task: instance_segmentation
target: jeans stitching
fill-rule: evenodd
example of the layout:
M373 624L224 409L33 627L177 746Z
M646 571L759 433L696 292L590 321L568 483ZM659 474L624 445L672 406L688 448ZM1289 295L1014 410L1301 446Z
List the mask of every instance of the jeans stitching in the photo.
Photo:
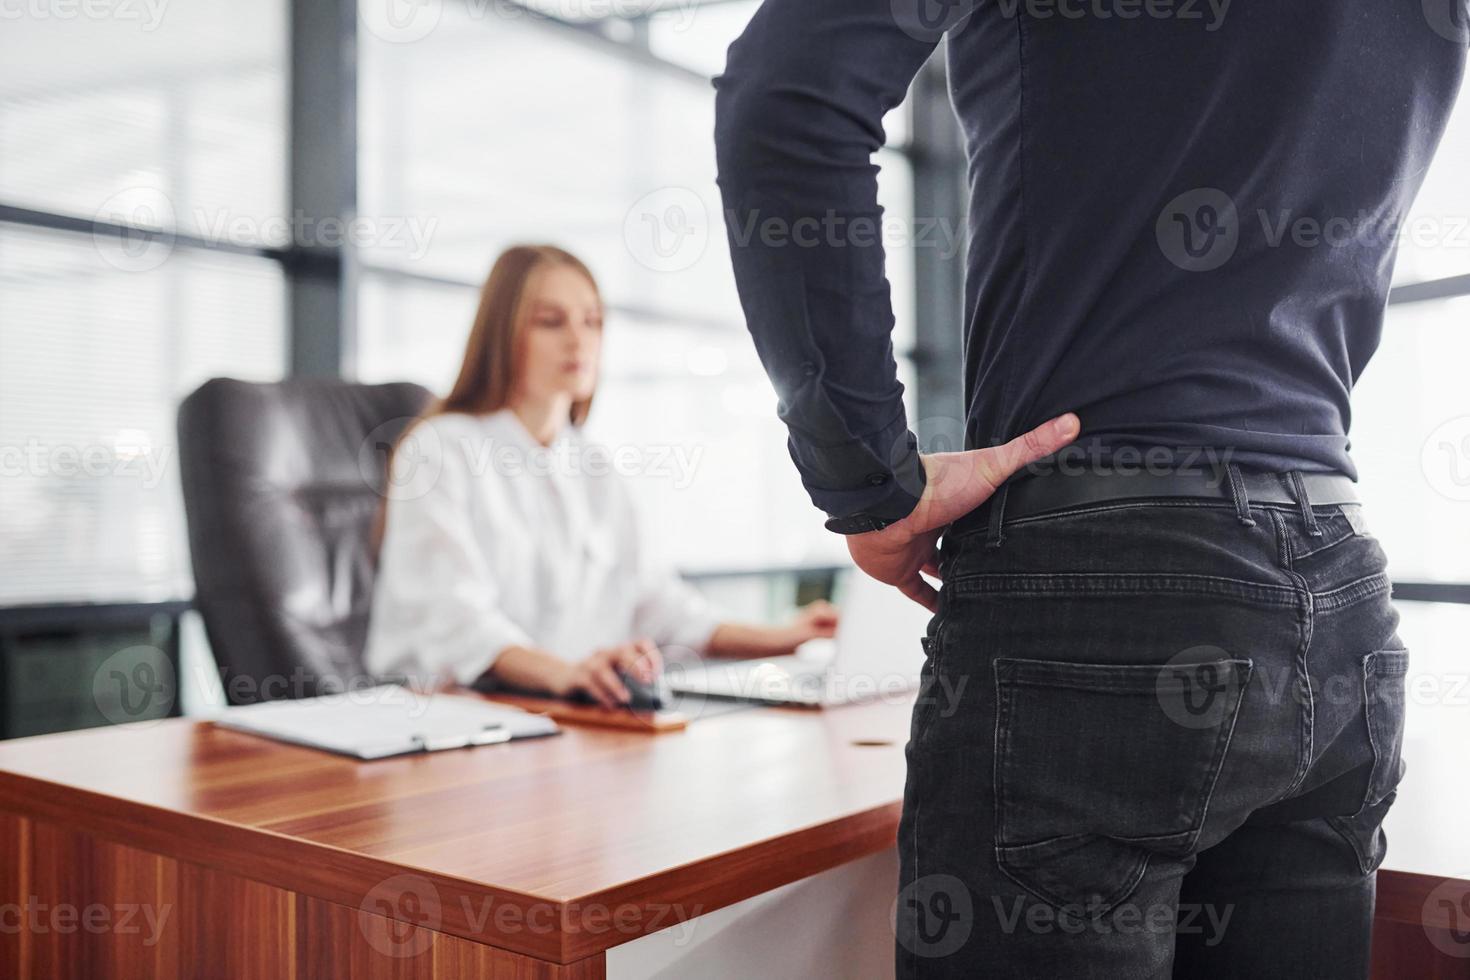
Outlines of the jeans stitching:
M1368 788L1363 804L1354 815L1360 815L1370 804L1370 799L1374 790L1374 783L1379 774L1382 752L1375 731L1372 715L1371 699L1373 695L1370 682L1374 675L1374 668L1376 660L1376 653L1364 657L1362 664L1362 691L1365 715L1365 723L1368 739L1373 758L1369 773Z
M1291 577L1296 584L1294 605L1298 605L1301 637L1294 662L1299 686L1304 686L1302 721L1302 741L1297 770L1291 782L1275 803L1288 798L1303 782L1311 768L1314 752L1315 706L1307 658L1314 632L1315 599L1304 577L1295 569L1291 540L1282 516L1272 512L1270 519L1277 533L1280 563L1284 572Z
M1370 799L1375 790L1383 753L1373 722L1373 706L1376 702L1375 693L1369 681L1376 678L1397 676L1398 670L1390 673L1379 670L1379 661L1384 654L1405 652L1395 648L1383 648L1363 657L1363 671L1362 688L1366 724L1369 743L1373 754L1373 762L1370 769L1368 790L1363 804L1353 816L1361 815L1370 805L1375 805L1394 791L1393 787L1377 801Z
M1181 508L1204 508L1234 510L1227 501L1178 499L1162 500L1140 499L1080 505L1036 515L1006 518L1003 523L1008 528L1063 518L1135 508L1168 507ZM984 534L988 528L982 526L971 526L950 534L954 540L960 540Z
M1360 844L1355 838L1348 823L1351 817L1334 816L1325 818L1328 824L1347 844L1353 853L1357 865L1361 874L1366 875L1370 872L1368 856L1364 854Z
M921 641L925 646L931 665L932 688L936 689L925 693L921 686L920 695L928 698L926 702L918 706L915 721L915 740L920 743L924 742L932 724L937 708L937 689L940 685L941 669L942 663L941 654L944 623L941 621L933 637L922 637Z
M1137 498L1077 505L1040 514L1004 518L1003 527L1008 528L1072 517L1090 515L1130 509L1155 508L1206 509L1221 510L1234 514L1234 506L1227 500L1196 498ZM951 524L951 529L945 533L953 540L960 540L985 534L986 526L970 526L955 530L955 526L964 521L964 516ZM1255 511L1296 511L1296 505L1273 501L1251 501L1251 508ZM1330 511L1343 505L1322 504L1313 507Z
M1202 833L1208 819L1210 806L1222 772L1224 768L1224 760L1233 741L1233 737L1253 671L1253 661L1244 661L1244 676L1239 676L1239 663L1233 664L1236 668L1239 682L1238 694L1234 710L1231 714L1230 723L1215 757L1211 761L1214 774L1202 796L1200 815L1197 827L1188 844L1188 850L1193 851Z
M996 851L996 860L1003 873L1021 888L1064 913L1067 906L1075 904L1066 900L1034 882L1023 881L1008 864L998 845ZM1138 865L1136 872L1100 903L1099 916L1110 911L1126 896L1134 891L1149 867L1153 855L1145 851Z
M994 800L994 823L995 827L994 844L997 861L1000 860L1001 846L1000 842L1005 839L1003 788L1004 782L1001 777L1002 759L1003 732L1007 730L1011 704L1011 699L1003 690L998 661L992 663L992 671L996 703L996 716L993 740L993 751L992 780Z
M1392 585L1387 573L1374 573L1332 590L1315 594L1315 609L1321 613L1349 607L1362 600L1391 591Z
M1017 596L1157 594L1162 593L1226 595L1278 605L1295 605L1297 590L1287 586L1217 576L1173 573L1103 573L976 573L958 576L944 585L955 595L1000 593Z

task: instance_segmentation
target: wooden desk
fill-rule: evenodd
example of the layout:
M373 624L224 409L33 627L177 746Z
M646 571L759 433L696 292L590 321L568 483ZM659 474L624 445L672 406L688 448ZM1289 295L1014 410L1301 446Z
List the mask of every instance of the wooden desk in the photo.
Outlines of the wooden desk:
M299 977L603 977L606 949L892 846L900 809L909 708L907 703L857 706L829 711L758 709L704 719L681 733L659 736L587 727L542 740L364 764L183 719L0 743L0 902L15 902L40 928L0 929L0 977Z
M601 728L570 729L554 739L362 764L181 719L0 743L0 978L407 978L501 976L593 980L606 974L606 950L891 847L899 815L909 706L876 704L825 711L759 709L699 720L684 732L657 736ZM1412 729L1405 745L1411 768L1393 822L1402 829L1379 880L1375 977L1470 977L1459 909L1470 909L1470 881L1453 859L1463 849L1462 812L1444 793L1462 793L1459 742L1437 725ZM1463 712L1443 711L1444 722L1464 736ZM869 887L873 903L891 903L886 884ZM17 913L36 918L39 927L14 928Z

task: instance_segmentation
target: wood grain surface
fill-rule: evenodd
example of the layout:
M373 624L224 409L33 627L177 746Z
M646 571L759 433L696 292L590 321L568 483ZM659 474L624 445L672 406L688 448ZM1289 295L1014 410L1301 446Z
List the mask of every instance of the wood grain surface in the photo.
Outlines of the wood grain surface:
M613 946L893 845L899 815L910 704L876 703L829 710L759 709L710 717L670 735L587 726L551 738L364 763L183 719L0 742L0 812L27 820L11 833L72 834L73 844L31 853L54 854L59 865L95 867L65 847L120 845L193 867L187 874L150 872L163 888L186 889L213 871L226 875L245 910L269 908L272 892L252 890L254 884L407 922L426 918L438 932L558 964L577 964Z

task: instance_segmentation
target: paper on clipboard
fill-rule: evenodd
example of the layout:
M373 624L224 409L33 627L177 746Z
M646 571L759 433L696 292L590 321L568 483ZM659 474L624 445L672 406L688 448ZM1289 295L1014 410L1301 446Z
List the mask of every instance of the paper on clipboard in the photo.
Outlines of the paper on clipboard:
M559 728L550 718L472 696L444 693L418 693L397 685L384 685L374 688L307 699L276 701L227 709L215 722L223 727L365 760L379 759L408 753L440 751L559 733Z

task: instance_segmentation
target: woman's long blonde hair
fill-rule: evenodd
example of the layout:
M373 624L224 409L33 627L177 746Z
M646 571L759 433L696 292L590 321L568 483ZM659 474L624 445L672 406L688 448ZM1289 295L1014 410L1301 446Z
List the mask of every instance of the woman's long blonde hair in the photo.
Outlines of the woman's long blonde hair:
M512 245L497 258L482 288L477 311L470 331L458 377L447 396L435 400L405 428L393 451L418 424L437 415L455 412L482 416L506 407L514 391L520 364L519 339L525 328L527 288L535 273L544 267L562 265L582 274L597 292L597 282L586 265L568 251L552 245ZM571 404L568 421L579 426L587 418L592 402L592 395ZM381 544L386 518L386 498L374 525L374 541ZM392 466L391 452L387 464Z

